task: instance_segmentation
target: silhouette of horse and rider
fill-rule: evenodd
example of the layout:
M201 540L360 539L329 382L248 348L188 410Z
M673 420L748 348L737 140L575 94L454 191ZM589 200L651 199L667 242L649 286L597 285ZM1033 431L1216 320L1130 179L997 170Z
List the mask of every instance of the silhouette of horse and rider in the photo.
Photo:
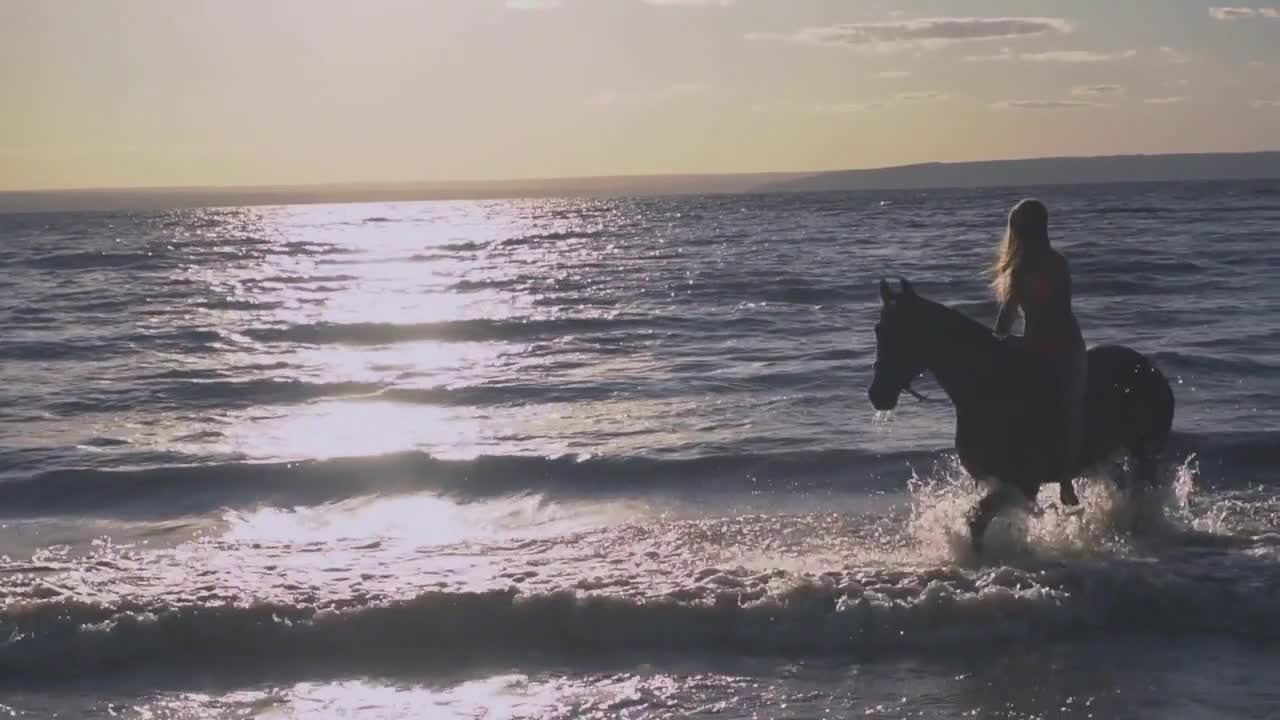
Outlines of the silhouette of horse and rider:
M1063 505L1079 505L1072 481L1124 452L1131 458L1135 478L1127 485L1132 494L1154 487L1172 424L1174 400L1169 383L1148 357L1128 347L1107 344L1087 350L1072 308L1071 276L1067 259L1050 245L1047 208L1038 200L1026 199L1012 209L993 269L991 285L1000 308L993 331L959 312L917 294L907 280L880 281L881 313L875 329L877 352L868 400L879 411L894 409L902 392L914 393L909 384L924 372L931 372L955 408L955 446L962 467L975 480L988 484L988 491L968 515L971 543L981 551L984 531L999 511L1024 500L1034 505L1041 484L1058 484ZM1021 337L1009 334L1019 312L1025 321Z

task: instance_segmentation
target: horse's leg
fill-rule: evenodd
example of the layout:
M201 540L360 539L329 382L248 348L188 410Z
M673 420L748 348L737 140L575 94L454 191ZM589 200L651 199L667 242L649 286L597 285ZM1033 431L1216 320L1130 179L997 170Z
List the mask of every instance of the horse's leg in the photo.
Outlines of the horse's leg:
M968 523L972 547L977 552L982 552L983 546L983 537L987 528L996 515L1015 501L1018 497L1016 489L1009 485L1001 482L984 496L970 511L968 515Z
M1135 480L1136 492L1157 490L1160 486L1159 467L1163 460L1164 454L1164 443L1160 442L1157 447L1152 447L1147 441L1137 444L1133 452L1135 459Z
M1075 469L1079 455L1084 452L1085 426L1087 419L1086 401L1088 385L1088 370L1087 351L1082 348L1078 356L1068 359L1067 367L1059 369L1059 376L1065 384L1062 399L1064 408L1068 410L1066 431L1061 450L1062 477L1059 481L1061 503L1069 508L1079 507L1079 499L1074 489Z
M1159 470L1164 452L1150 448L1146 442L1138 442L1130 450L1132 473L1126 492L1132 511L1132 530L1141 533L1158 527L1163 511L1158 502L1153 502L1160 487Z
M1074 478L1068 478L1060 481L1060 500L1063 505L1069 507L1074 507L1079 505L1080 501L1074 489Z

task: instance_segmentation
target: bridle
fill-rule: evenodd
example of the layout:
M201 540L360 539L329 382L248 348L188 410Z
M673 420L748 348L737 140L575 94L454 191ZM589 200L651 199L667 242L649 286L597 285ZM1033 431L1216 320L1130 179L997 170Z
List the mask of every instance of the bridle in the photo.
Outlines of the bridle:
M909 380L909 382L902 388L902 391L907 393L913 397L920 403L936 402L936 399L923 395L912 388Z
M910 386L914 379L908 379L900 389L900 393L904 392L911 396L921 403L936 402L936 399L923 395ZM873 371L878 370L879 362L878 360L873 363Z
M900 389L899 392L905 392L921 403L926 403L935 402L934 399L920 393L910 386L915 378L909 378ZM908 293L912 292L909 283L903 278L899 277L898 280L904 291ZM887 283L882 278L881 285L883 293L887 287ZM873 365L873 370L878 369L879 363L878 358ZM876 327L877 336L879 335L880 327L878 323Z

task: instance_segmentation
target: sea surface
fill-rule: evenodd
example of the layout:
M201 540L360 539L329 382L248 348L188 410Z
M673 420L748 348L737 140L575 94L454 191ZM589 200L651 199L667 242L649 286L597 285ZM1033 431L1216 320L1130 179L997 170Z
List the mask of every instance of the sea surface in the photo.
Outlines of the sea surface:
M0 716L79 718L1280 718L1280 182L1050 187L998 190L325 205L0 215ZM993 526L987 554L975 556L966 545L962 514L979 495L952 456L953 411L927 377L916 388L936 399L877 416L867 401L880 276L905 275L919 291L989 324L996 314L983 278L1012 203L1029 194L1049 203L1053 237L1073 265L1077 310L1089 343L1122 342L1150 355L1171 380L1178 405L1161 494L1137 509L1105 477L1080 480L1084 512L1062 513L1046 486L1039 516L1016 512ZM1163 520L1140 534L1127 518L1155 510Z

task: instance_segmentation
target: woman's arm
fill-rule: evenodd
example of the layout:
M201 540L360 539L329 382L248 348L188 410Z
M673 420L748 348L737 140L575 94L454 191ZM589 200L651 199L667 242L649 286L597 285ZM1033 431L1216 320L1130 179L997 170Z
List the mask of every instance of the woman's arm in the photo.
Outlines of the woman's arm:
M1011 299L1007 302L1002 304L996 319L994 331L997 336L1003 336L1008 335L1020 306L1016 299Z

